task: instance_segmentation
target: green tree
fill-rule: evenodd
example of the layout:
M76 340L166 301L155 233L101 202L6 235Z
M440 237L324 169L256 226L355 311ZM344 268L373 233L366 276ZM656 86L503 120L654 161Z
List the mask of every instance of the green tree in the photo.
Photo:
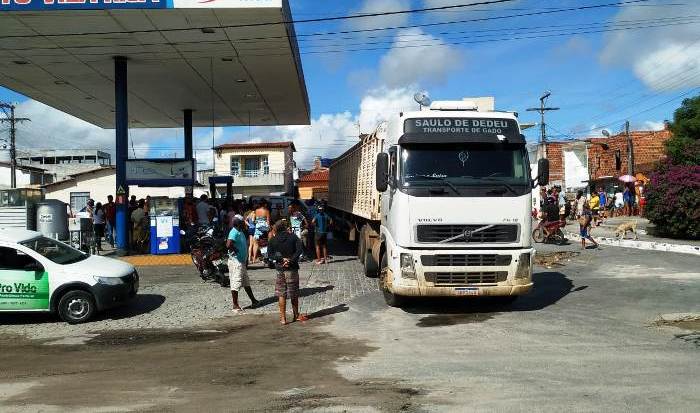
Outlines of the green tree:
M685 99L682 103L681 107L676 110L674 114L674 120L671 126L673 137L666 142L667 153L672 165L700 165L700 95L693 98Z
M650 181L645 190L647 205L645 212L646 217L655 224L658 232L675 238L692 239L700 239L700 95L683 101L682 105L674 113L674 121L670 128L674 135L666 142L666 148L668 159L660 164L656 171L651 174Z

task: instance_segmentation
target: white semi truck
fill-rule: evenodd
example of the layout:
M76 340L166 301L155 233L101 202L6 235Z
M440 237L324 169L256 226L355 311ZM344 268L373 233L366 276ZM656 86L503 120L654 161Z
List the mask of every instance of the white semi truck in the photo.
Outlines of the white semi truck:
M398 113L380 125L374 133L361 136L361 141L338 158L330 167L328 204L339 228L347 230L350 240L358 240L358 255L367 276L377 276L387 304L399 307L406 296L502 296L507 302L532 289L532 266L534 254L531 238L531 192L534 185L548 184L549 166L545 159L538 162L539 175L533 182L524 137L521 133L516 114L511 112L479 111L474 103L466 101L441 101L415 112Z

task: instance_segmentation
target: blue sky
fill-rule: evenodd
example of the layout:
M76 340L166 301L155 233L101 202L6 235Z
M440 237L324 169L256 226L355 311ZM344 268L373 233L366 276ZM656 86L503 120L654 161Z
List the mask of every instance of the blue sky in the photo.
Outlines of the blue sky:
M308 167L314 155L335 156L354 143L359 128L367 132L388 112L414 107L411 96L415 91L426 89L434 99L446 100L472 96L495 96L497 109L519 111L522 122L539 122L539 115L524 110L539 104L538 98L545 89L553 92L548 104L562 109L548 114L549 133L553 139L569 139L600 135L600 126L616 132L627 118L635 129L659 128L663 119L672 119L672 113L684 97L700 94L700 2L693 0L655 0L627 5L531 16L500 18L525 13L550 12L555 9L606 4L616 0L519 0L501 4L444 11L331 22L297 24L303 65L312 109L312 126L302 127L243 128L200 129L196 132L198 152L204 166L209 163L212 132L218 143L250 140L294 140L299 150L297 157L302 167ZM369 12L399 10L465 3L470 1L446 0L382 0L348 1L289 0L296 20ZM171 156L177 149L170 148L181 134L171 131L134 131L134 136L140 143L138 156ZM99 136L91 141L110 147L110 132L97 132L68 119L72 127L65 127L62 123L66 117L52 114L48 129L55 128L56 134ZM412 25L407 29L328 36L302 36L312 33ZM0 100L24 102L26 98L0 88ZM64 136L56 144L65 146L82 140ZM465 23L414 27L459 20L473 20ZM529 139L536 140L539 132L534 128L526 133ZM319 53L323 50L355 50L336 53ZM20 135L19 146L31 145Z

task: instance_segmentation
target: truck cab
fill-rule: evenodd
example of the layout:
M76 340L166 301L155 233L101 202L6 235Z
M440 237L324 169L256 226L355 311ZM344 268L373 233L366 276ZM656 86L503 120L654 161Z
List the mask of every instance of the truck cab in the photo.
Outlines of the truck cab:
M516 114L508 112L479 111L467 102L434 102L428 110L403 113L382 125L385 150L376 157L376 188L380 194L380 222L377 242L370 250L378 265L380 286L389 305L400 305L403 296L501 296L514 298L532 289L532 265L534 254L531 238L531 193L533 185L525 139L521 133ZM538 183L544 186L548 178L548 165L542 161Z

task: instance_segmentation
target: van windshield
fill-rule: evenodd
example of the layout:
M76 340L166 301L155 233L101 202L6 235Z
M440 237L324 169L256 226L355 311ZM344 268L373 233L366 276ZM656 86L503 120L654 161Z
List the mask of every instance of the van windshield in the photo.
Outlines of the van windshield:
M75 263L87 259L88 255L61 242L45 237L41 237L26 241L21 243L21 244L33 250L52 261L55 263L63 265Z

